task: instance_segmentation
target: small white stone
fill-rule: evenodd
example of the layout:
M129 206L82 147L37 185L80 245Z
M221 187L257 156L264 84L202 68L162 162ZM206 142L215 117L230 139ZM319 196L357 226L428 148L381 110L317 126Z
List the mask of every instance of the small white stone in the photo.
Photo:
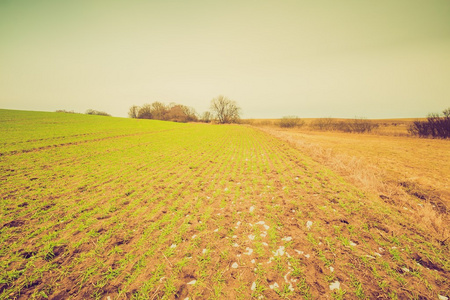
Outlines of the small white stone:
M251 214L253 212L255 208L252 206L251 206L249 210Z
M310 230L313 224L313 222L311 221L307 221L306 226L308 230Z
M202 250L202 254L204 254L208 252L208 250L206 248Z
M253 249L252 249L248 247L246 247L246 252L243 253L246 255L251 255L253 253Z
M379 251L382 252L384 252L384 249L380 247L379 246Z
M264 238L267 236L267 232L264 232L259 235Z
M232 237L233 239L237 238L237 235L233 235Z
M272 253L276 256L283 256L285 252L285 248L284 246L280 246L275 252Z
M334 272L334 269L331 265L329 268L331 272Z
M183 299L185 300L189 300L191 298L187 297L185 298Z
M251 263L255 264L255 262L256 262L254 258L253 260L252 258Z
M373 253L377 256L381 257L382 255L379 253L377 252Z
M307 254L303 256L307 257L305 258L310 258L310 254Z
M349 242L350 246L356 246L357 244L351 241Z
M194 285L196 282L196 280L193 280L187 283L189 285Z
M293 213L295 213L295 210L292 210Z
M289 236L287 237L282 238L283 241L287 241L288 242L292 240L292 237Z
M247 237L251 240L254 240L255 239L255 235L250 235Z
M305 252L294 249L295 252L301 255Z
M237 257L241 257L241 254L237 254Z
M330 290L340 289L340 282L338 281L336 281L332 283L329 285Z
M228 191L230 189L226 188L225 187L224 191Z
M235 269L239 268L238 267L238 264L235 262L234 262L231 267Z
M251 288L252 291L255 291L256 289L256 282L253 282Z
M264 230L268 230L270 227L271 226L265 225L262 226L266 229Z
M264 221L260 221L256 223L255 224L265 225L264 224L266 223Z
M241 223L239 220L236 224L236 226L239 226Z
M268 286L272 289L279 288L279 286L276 282L272 285L270 285Z
M194 235L193 234L192 239L195 239L197 236L198 235Z
M262 242L262 246L263 245L267 247L269 245L265 242Z
M236 243L233 243L232 246L234 247L238 247L240 246Z
M402 268L401 269L405 272L410 272L410 270L408 268L404 267Z
M364 256L371 259L375 259L375 257L370 255L366 255Z
M449 298L445 296L438 294L438 299L441 300L448 300Z
M220 229L215 229L214 232L218 232L219 230Z
M174 247L175 249L177 245L175 244L173 244L169 247L173 249Z

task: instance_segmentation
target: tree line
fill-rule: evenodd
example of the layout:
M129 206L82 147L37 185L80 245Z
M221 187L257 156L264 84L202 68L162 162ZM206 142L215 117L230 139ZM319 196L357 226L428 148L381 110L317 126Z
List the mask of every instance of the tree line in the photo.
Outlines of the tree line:
M179 104L173 103L167 105L158 101L150 104L146 104L139 106L134 105L129 108L128 115L130 118L143 119L149 119L169 121L180 122L197 122L197 121L209 123L210 122L214 122L222 124L229 123L238 123L240 119L240 114L241 110L235 101L231 100L221 95L212 99L211 102L210 111L207 111L200 115L196 112L194 108Z

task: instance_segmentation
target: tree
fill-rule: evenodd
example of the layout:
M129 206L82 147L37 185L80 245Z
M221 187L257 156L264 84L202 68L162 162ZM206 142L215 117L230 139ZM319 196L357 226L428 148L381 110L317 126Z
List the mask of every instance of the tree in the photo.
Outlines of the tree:
M219 123L223 124L228 123L235 123L239 121L240 117L240 108L238 107L236 102L229 99L221 95L212 99L211 104L211 108L212 112Z
M167 114L169 109L163 103L156 101L151 104L151 108L153 119L160 120L166 120L167 118Z
M212 116L211 112L207 111L203 113L201 117L201 121L207 123L211 122Z
M143 106L138 109L138 111L137 118L142 119L152 119L153 115L152 114L152 108L150 104L144 104Z
M131 106L129 110L128 115L131 118L138 118L139 107L135 105Z

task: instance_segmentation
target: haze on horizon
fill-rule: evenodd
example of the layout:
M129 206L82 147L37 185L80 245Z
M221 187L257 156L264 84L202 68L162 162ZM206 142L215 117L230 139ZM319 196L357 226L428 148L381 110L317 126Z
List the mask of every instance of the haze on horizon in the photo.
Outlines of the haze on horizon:
M317 1L208 1L204 0L180 1L58 1L54 0L32 1L6 1L0 1L0 108L51 111L62 109L83 112L88 109L103 110L115 116L125 117L130 106L159 101L169 104L173 102L194 107L199 114L209 109L211 99L221 94L237 102L242 108L244 118L277 118L288 115L303 117L350 117L385 118L422 117L431 112L439 112L450 106L450 0L344 1L321 0Z

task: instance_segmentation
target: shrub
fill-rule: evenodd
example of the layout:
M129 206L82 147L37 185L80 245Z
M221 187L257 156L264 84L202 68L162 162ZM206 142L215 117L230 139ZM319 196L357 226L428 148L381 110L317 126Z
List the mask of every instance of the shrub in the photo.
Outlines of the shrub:
M85 113L85 114L92 115L108 116L112 116L111 115L105 112L101 111L94 110L92 109L88 109Z
M296 116L286 116L282 118L279 123L279 126L283 128L287 128L300 127L304 125L304 121L299 118Z
M331 118L323 118L315 120L310 126L315 129L322 130L337 131L353 133L367 133L371 131L379 126L378 124L366 119L362 118L357 118L350 120L341 121L337 121Z
M409 133L421 137L444 138L450 138L450 108L444 110L442 115L434 113L433 114L429 114L426 121L414 121L408 129Z

